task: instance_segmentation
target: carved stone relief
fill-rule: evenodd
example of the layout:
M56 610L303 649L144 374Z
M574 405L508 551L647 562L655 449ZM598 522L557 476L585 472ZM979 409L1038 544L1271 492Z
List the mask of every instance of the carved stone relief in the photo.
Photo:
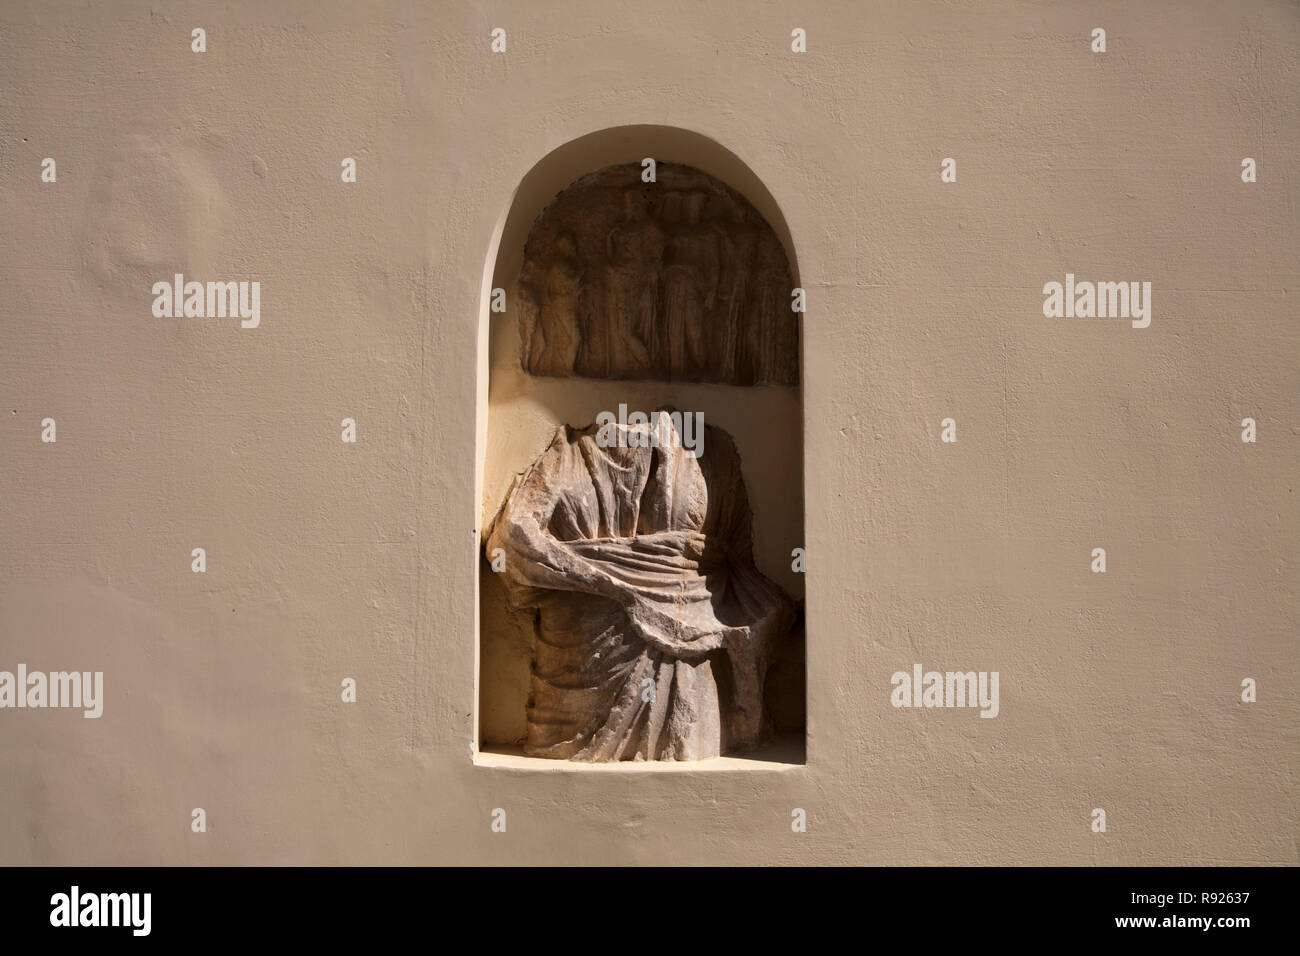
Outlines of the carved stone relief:
M642 182L640 164L615 165L585 176L564 189L539 217L527 240L520 277L522 366L530 374L545 376L704 382L738 385L798 385L798 315L792 311L792 281L784 249L769 225L744 197L699 169L665 162L657 165L655 183Z

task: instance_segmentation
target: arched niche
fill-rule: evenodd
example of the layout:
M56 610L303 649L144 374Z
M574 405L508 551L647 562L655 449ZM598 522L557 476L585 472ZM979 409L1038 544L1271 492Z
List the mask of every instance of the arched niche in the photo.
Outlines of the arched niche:
M558 425L580 429L621 407L647 411L667 406L698 414L735 440L752 515L752 555L758 570L790 596L798 612L788 640L774 648L764 696L777 737L772 749L784 761L801 762L804 709L802 615L803 577L792 566L791 552L803 544L802 413L798 318L790 309L790 292L799 285L798 263L788 227L771 193L738 157L707 137L676 128L632 125L590 134L553 150L525 175L500 221L486 265L482 292L479 377L479 529L488 529L515 481L552 442ZM661 300L698 298L701 270L676 268L709 244L744 260L752 278L748 284L727 273L731 286L708 279L714 307L685 310L704 325L706 355L726 336L714 335L719 302L730 298L731 312L755 347L734 349L732 361L670 360L666 326L680 319L660 320L658 355L647 362L602 360L599 350L530 368L530 346L548 290L605 300L654 285ZM503 586L481 549L476 724L479 750L509 752L525 740L536 620L507 608ZM627 267L639 244L663 245L658 271ZM743 319L765 309L773 335L759 336ZM656 182L643 184L639 175L646 157L656 160ZM587 303L585 321L599 323L611 310ZM506 310L492 312L493 290L504 290ZM779 290L781 312L769 300Z

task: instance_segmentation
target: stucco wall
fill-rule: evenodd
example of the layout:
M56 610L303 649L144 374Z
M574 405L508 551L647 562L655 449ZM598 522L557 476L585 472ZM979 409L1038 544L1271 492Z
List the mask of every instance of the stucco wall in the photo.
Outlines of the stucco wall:
M841 862L894 863L1297 863L1296 468L1296 133L1300 16L1294 3L574 3L114 5L8 2L0 13L0 310L0 669L104 671L103 717L64 710L0 710L0 863ZM736 154L780 208L808 295L802 396L804 536L808 550L808 755L802 767L592 771L475 765L478 583L489 427L487 293L512 200L527 172L555 149L594 131L639 123L693 130ZM890 675L918 661L928 669L999 671L1001 713L892 708ZM151 284L180 272L193 279L261 281L261 323L153 317ZM1153 283L1152 324L1044 317L1042 288L1065 277ZM507 53L489 52L491 28L507 29ZM357 158L357 183L340 182L341 158ZM808 53L790 52L792 28L807 30ZM341 678L357 679L357 703L340 701ZM1092 28L1107 29L1107 53L1090 52ZM1258 182L1241 182L1241 158L1258 161ZM342 418L357 420L358 442L340 442ZM942 158L956 158L957 182L940 183ZM1258 680L1258 702L1240 702L1244 677ZM1090 571L1092 548L1107 549L1107 573ZM939 441L945 417L957 420L958 443ZM57 182L41 182L42 158L57 159ZM191 52L191 28L206 29L207 52ZM790 831L794 807L807 809L807 833ZM191 832L193 807L207 810L207 833ZM492 809L507 810L507 833L490 831ZM1257 443L1239 440L1246 416L1258 421ZM191 572L192 548L206 549L207 572ZM1096 807L1108 811L1107 833L1089 830ZM57 420L57 442L41 442L43 418Z

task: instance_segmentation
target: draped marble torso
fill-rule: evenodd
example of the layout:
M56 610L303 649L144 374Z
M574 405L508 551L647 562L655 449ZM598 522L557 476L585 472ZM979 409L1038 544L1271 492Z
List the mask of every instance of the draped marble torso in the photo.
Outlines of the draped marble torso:
M785 593L756 569L752 554L750 510L735 445L726 431L708 425L699 458L684 450L667 412L655 412L647 425L618 426L619 444L602 448L595 425L580 431L562 425L541 457L516 481L487 535L488 552L504 551L503 579L510 605L538 614L525 752L533 756L592 761L701 759L756 746L766 732L762 690L770 646L790 629L794 608Z

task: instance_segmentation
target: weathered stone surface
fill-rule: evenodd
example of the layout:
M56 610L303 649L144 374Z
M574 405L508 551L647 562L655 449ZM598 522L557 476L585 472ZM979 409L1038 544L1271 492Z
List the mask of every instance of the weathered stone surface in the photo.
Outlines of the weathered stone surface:
M543 211L528 236L520 278L523 368L534 375L615 379L794 385L798 384L798 326L791 304L792 281L784 250L770 226L744 197L699 169L659 162L656 183L642 183L639 163L608 167L573 182Z
M774 643L788 634L794 615L791 600L753 564L748 500L734 443L726 431L707 425L703 454L695 459L684 451L667 413L659 411L644 425L616 426L623 447L602 447L595 425L579 432L562 425L545 452L513 485L485 540L489 556L500 547L506 556L502 575L510 606L537 612L536 647L525 753L535 756L592 761L637 760L697 760L755 746L765 736L764 681Z

